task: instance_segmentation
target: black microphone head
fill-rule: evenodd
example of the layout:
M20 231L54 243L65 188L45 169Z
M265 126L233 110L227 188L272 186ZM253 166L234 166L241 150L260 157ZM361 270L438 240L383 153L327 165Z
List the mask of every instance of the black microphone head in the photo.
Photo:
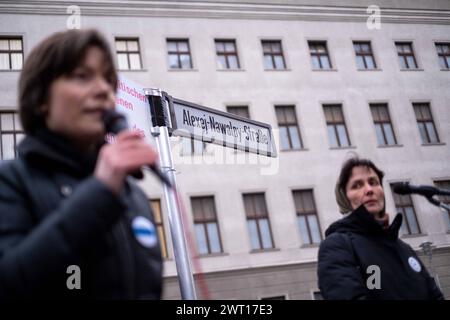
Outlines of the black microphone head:
M397 183L394 183L393 186L393 191L398 194L404 195L405 194L409 194L411 193L411 189L409 183L407 182L401 182Z
M124 115L120 113L115 110L108 110L104 112L102 119L105 127L105 132L110 133L117 134L122 131L128 129L128 124L126 119Z

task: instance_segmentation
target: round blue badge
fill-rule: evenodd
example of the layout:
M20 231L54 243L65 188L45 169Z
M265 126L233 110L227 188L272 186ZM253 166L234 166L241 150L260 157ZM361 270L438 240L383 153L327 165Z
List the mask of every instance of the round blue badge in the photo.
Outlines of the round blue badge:
M153 223L148 219L142 216L138 216L133 219L132 224L132 229L135 237L140 244L147 248L154 247L157 243L157 236L155 227Z

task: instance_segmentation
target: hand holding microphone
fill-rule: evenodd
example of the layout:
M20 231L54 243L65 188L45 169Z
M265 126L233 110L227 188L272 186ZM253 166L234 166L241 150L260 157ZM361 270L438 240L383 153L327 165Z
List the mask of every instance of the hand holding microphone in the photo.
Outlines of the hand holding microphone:
M126 176L140 171L142 167L149 166L150 169L157 174L159 178L170 186L170 181L159 169L156 165L158 157L157 152L142 138L138 132L126 130L128 127L125 117L113 110L105 112L103 119L106 132L117 134L115 143L103 146L100 151L94 175L118 195L123 186Z

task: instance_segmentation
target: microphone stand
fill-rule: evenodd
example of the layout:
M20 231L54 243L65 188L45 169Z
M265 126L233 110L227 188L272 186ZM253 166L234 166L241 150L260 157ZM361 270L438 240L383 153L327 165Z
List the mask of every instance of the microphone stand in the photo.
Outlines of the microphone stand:
M438 207L445 210L449 213L450 213L450 205L445 203L442 201L436 199L431 196L425 196L425 197L429 202ZM450 195L450 190L441 189L437 189L437 191L435 195Z

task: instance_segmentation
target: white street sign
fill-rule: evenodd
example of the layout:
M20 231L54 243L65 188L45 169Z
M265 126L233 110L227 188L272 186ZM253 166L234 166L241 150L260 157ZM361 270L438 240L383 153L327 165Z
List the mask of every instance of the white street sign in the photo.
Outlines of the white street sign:
M267 124L202 106L178 99L171 99L173 134L178 136L189 137L199 140L263 155L274 157L278 156L274 142L271 126Z

